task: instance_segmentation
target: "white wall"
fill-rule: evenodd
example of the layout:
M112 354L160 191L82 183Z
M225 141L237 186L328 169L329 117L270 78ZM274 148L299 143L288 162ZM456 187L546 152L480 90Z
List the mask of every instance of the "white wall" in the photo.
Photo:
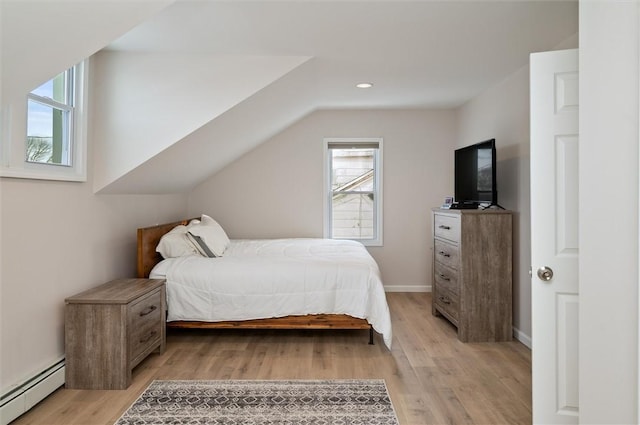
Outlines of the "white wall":
M501 206L514 212L513 219L514 238L513 291L513 323L519 340L530 346L531 330L531 281L528 273L531 261L530 212L530 165L529 148L530 144L529 75L529 66L527 65L466 103L457 110L458 148L492 138L496 138L497 152L497 169L498 201ZM577 47L577 34L563 42L557 49Z
M467 103L458 110L458 148L492 138L496 138L497 154L497 175L498 203L503 207L514 212L513 217L513 324L519 339L530 345L531 327L531 304L530 281L528 274L530 262L529 142L529 66L523 68Z
M0 303L0 390L4 390L64 357L64 298L118 277L135 277L137 228L182 218L186 212L186 197L182 195L148 196L95 196L90 183L58 182L3 178L0 182L2 237L1 241L2 263L0 269L1 298Z
M2 93L0 100L0 137L3 141L0 147L0 166L9 166L22 169L24 150L22 144L26 137L26 96L30 91L74 65L89 57L110 42L175 0L150 0L142 2L129 2L105 0L54 2L46 0L20 1L6 1L0 1L1 17L0 26L2 78L0 82Z
M186 196L93 196L91 184L93 168L88 166L88 183L76 183L5 178L0 179L0 360L0 392L63 358L63 319L64 299L78 291L90 288L110 279L134 275L136 228L183 217L186 212ZM26 126L26 96L29 91L90 55L147 17L169 4L173 0L151 0L143 2L118 2L97 0L89 2L0 1L1 76L2 98L0 104L0 134L3 148L13 142L14 165L21 165ZM93 137L89 123L88 150L91 155ZM37 26L38 31L24 31ZM48 42L42 43L44 33Z
M580 422L593 424L610 423L638 423L638 250L639 235L638 220L639 116L640 2L629 1L580 1L580 8L580 211L580 258L579 273L580 285L579 382Z
M323 237L323 138L328 137L382 137L384 141L384 246L368 248L380 267L385 286L409 286L415 289L431 286L430 209L442 204L444 197L453 193L453 145L455 141L455 114L449 110L326 110L312 113L219 172L191 192L189 196L189 215L208 213L218 220L232 238Z
M141 196L137 195L93 195L91 163L88 168L89 181L82 183L0 178L0 250L1 254L0 275L0 393L41 371L64 357L64 298L115 278L136 276L136 228L172 221L186 216L186 195ZM90 154L92 136L88 144Z

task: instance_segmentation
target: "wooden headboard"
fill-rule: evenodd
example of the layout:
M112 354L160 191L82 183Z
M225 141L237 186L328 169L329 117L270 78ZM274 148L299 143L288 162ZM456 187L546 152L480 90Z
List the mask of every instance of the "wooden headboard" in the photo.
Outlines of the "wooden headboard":
M151 271L156 264L162 260L161 255L156 252L156 248L162 236L178 225L186 225L192 219L188 219L171 223L157 225L149 227L137 229L137 278L148 278Z

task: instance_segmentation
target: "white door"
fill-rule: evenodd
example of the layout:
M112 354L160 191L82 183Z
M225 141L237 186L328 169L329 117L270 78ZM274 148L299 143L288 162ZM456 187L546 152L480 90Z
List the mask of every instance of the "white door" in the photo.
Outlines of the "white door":
M578 151L579 147L578 126L578 50L565 50L532 54L530 63L531 141L531 176L532 328L532 371L533 423L538 424L578 424L578 240Z

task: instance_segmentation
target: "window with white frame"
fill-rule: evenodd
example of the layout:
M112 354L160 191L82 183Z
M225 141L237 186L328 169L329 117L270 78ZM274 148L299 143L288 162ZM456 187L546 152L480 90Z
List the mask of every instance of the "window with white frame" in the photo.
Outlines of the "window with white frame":
M8 143L2 145L0 176L7 177L78 181L86 181L86 117L84 113L86 101L86 61L65 70L26 94L26 98L10 100L8 110L25 110L23 118L3 111L3 119L6 123L3 137Z
M382 245L382 139L378 138L348 139L333 139L325 139L326 182L325 187L325 237L336 239L348 239L357 240L366 245Z
M28 94L27 107L27 125L26 158L27 162L68 166L72 166L73 130L75 98L74 93L75 85L74 68L70 68L36 88Z

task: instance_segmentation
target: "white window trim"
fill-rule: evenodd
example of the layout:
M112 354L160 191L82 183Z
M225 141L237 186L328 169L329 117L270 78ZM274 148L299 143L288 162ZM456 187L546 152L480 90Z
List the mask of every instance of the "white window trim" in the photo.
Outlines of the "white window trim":
M324 138L323 167L324 171L323 198L323 234L324 238L332 238L331 229L331 174L329 156L329 144L344 144L346 148L358 143L378 143L378 152L376 166L376 179L375 184L377 196L376 208L375 212L376 218L375 222L377 227L376 232L377 237L374 239L353 239L367 246L383 246L383 163L383 138Z
M87 135L88 75L89 61L86 60L75 66L75 79L76 77L73 128L74 132L72 150L71 166L45 163L28 162L25 157L27 138L26 117L28 95L26 93L20 104L8 105L2 112L2 141L10 141L10 143L2 143L1 150L0 177L83 182L87 181ZM24 119L15 116L17 111L24 115ZM17 120L25 125L15 125Z

